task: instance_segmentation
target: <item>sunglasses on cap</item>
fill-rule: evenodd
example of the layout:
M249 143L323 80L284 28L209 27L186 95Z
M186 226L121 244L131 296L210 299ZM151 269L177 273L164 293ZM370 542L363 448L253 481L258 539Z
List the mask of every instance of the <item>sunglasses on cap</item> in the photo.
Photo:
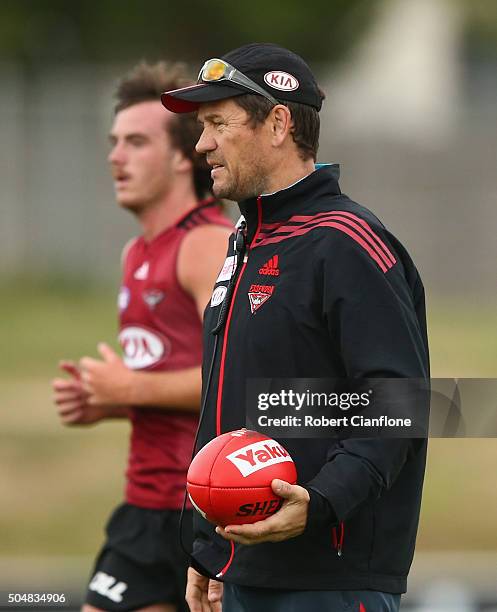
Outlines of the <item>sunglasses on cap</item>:
M276 105L281 103L279 101L252 80L230 64L221 59L214 58L206 61L200 71L198 77L197 82L203 82L210 83L222 81L230 81L235 84L240 85L264 97Z

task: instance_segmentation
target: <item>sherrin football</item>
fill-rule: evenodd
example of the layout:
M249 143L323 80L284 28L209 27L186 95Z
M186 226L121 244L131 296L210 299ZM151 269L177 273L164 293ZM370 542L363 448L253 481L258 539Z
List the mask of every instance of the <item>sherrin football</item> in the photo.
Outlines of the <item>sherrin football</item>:
M295 485L297 477L295 465L288 452L276 441L255 431L243 429L223 434L212 440L197 453L189 468L187 476L187 491L192 504L203 517L217 525L242 524L253 523L264 519L275 513L281 507L283 500L272 491L271 483L276 477Z

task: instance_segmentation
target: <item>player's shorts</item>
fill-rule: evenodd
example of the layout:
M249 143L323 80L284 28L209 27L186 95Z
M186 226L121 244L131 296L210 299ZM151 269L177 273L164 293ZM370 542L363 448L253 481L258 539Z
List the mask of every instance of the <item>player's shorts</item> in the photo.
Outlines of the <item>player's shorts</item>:
M399 612L401 595L367 590L360 591L293 591L247 587L224 583L223 604L222 608L223 612L378 612Z
M179 612L189 612L185 601L186 575L190 559L182 550L179 538L179 521L180 511L144 509L128 504L123 504L114 511L106 527L107 539L98 556L88 587L86 603L102 610L125 612L160 603L174 604ZM192 510L184 512L182 532L186 550L191 550L192 532Z

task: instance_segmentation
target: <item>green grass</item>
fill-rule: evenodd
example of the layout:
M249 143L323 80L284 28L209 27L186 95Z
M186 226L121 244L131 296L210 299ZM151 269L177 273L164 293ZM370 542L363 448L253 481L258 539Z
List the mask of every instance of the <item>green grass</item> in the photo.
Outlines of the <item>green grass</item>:
M2 400L2 426L0 430L0 515L1 554L14 556L93 555L103 538L103 524L112 508L121 501L129 430L127 423L112 422L89 428L68 429L59 425L51 399L50 379L57 374L57 362L61 357L77 359L84 354L96 354L96 343L101 340L114 341L116 334L115 288L77 287L54 281L41 284L27 280L0 284L0 335L3 349L0 353L0 396ZM497 463L497 440L456 440L431 440L419 538L419 550L466 549L497 550L495 519L497 515L497 493L494 474ZM462 298L431 300L429 320L433 377L497 377L497 308L495 303L476 304Z
M0 377L12 377L27 378L53 375L58 359L65 357L77 359L83 354L96 354L96 342L105 340L116 346L117 325L116 318L116 300L117 286L104 288L91 285L75 286L59 280L36 282L30 279L0 284L0 335L4 349L0 353ZM467 298L441 298L429 300L428 319L432 367L432 376L437 377L497 377L497 301L483 301L479 303Z
M94 554L102 540L104 522L112 507L122 500L129 425L124 422L112 422L89 428L65 428L59 424L51 398L50 379L59 375L57 364L60 358L78 359L85 354L96 355L96 343L103 339L114 345L117 333L115 288L70 285L57 279L41 283L24 279L0 285L0 335L3 349L0 353L0 396L2 400L2 427L0 431L0 499L5 500L0 507L1 555Z
M423 498L418 544L420 550L497 550L497 531L495 527L495 518L497 514L497 491L495 473L497 462L497 439L431 439L429 443L428 460Z
M497 300L478 300L470 296L466 298L445 298L433 299L428 302L428 323L432 370L432 377L470 377L474 378L497 377Z
M95 553L102 540L104 523L111 507L121 501L126 450L126 436L123 430L106 431L104 426L99 437L90 432L56 431L39 437L35 434L11 435L6 445L2 444L2 452L15 467L2 474L2 488L6 489L1 499L8 499L8 504L0 513L0 531L2 535L2 554L90 554Z
M76 287L56 281L40 284L27 280L0 285L1 302L0 307L0 335L4 349L0 353L0 376L26 378L52 375L60 358L64 357L77 359L84 354L96 354L96 343L104 339L114 344L117 333L115 287L104 289L93 286Z

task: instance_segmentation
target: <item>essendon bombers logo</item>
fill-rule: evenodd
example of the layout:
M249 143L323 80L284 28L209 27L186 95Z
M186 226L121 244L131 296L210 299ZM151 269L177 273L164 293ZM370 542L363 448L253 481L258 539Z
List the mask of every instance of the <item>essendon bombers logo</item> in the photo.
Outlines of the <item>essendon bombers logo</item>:
M165 297L165 293L159 290L153 289L149 289L151 290L144 291L142 295L144 300L149 307L152 311Z
M248 295L250 305L252 315L271 297L274 291L274 285L264 285L252 284L249 290Z
M263 440L243 447L226 456L229 461L234 464L244 478L255 472L272 465L284 462L292 462L292 459L286 450L272 440Z

